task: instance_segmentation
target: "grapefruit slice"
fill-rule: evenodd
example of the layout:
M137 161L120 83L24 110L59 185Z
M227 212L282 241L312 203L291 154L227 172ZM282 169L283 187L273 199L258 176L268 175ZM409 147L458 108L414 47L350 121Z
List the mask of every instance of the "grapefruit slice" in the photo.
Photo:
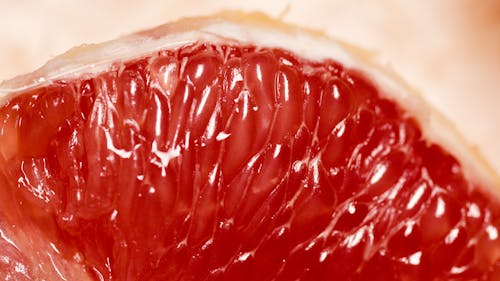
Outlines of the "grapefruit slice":
M7 280L496 280L500 277L500 203L498 199L498 178L453 130L451 126L391 72L381 68L369 54L316 32L292 27L257 14L245 15L235 13L180 21L103 44L79 47L53 60L35 72L3 83L0 91L0 276Z

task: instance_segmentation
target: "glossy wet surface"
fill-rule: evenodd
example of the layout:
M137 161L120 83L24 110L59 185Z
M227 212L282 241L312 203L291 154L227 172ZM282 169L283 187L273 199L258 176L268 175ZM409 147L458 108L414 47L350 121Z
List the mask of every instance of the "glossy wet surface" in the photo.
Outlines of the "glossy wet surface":
M460 165L441 148L422 139L420 129L398 106L380 96L377 89L361 75L332 61L313 63L279 50L205 45L194 45L172 52L163 52L141 60L114 65L111 70L96 77L79 81L61 81L16 97L0 109L0 164L1 202L0 223L5 221L3 233L14 233L12 225L26 225L41 230L38 242L1 235L6 247L0 251L0 276L23 276L13 280L40 275L29 253L30 243L51 243L54 259L69 259L86 266L86 270L97 280L367 280L495 280L500 274L499 203L464 178ZM64 269L56 269L64 277Z

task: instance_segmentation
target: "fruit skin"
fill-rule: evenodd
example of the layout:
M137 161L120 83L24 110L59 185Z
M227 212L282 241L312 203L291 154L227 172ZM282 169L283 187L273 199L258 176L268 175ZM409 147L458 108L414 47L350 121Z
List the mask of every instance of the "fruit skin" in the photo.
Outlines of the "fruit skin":
M106 279L193 280L271 280L327 280L333 276L348 280L376 278L384 280L480 277L496 271L498 241L493 235L498 227L498 202L492 201L472 182L467 180L458 161L440 147L423 139L418 123L377 89L365 76L334 61L310 62L284 50L249 46L233 46L197 43L172 51L160 51L152 56L114 65L109 71L88 79L62 80L12 98L1 110L3 128L15 131L0 137L18 136L16 151L3 153L2 165L8 193L23 205L20 216L49 231L47 238L59 246L65 259L80 253L88 270ZM455 264L466 265L466 271L457 273Z

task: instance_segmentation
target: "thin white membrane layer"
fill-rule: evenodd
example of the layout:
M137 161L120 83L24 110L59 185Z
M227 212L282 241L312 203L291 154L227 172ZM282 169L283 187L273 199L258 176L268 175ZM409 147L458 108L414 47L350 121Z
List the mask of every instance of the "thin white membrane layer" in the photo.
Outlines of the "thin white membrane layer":
M432 108L410 87L377 58L365 51L318 33L291 26L257 15L240 15L189 19L159 27L151 30L130 35L116 40L94 45L86 45L72 49L66 53L51 60L35 72L0 83L0 105L11 97L28 90L50 84L56 80L70 80L74 78L91 77L108 70L112 63L140 58L161 50L175 49L196 42L203 42L246 45L250 44L265 47L281 48L309 60L317 61L332 59L341 63L345 68L359 70L376 85L384 96L395 101L408 111L419 123L424 135L429 141L442 145L459 160L467 177L500 197L500 180L493 170L472 146L468 145L452 125L436 110Z

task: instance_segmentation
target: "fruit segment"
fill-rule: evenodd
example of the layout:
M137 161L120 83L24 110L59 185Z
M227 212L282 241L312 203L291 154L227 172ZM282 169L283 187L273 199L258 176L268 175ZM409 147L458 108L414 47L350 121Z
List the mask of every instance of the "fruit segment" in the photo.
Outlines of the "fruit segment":
M500 275L500 203L486 189L465 176L461 164L442 147L425 139L417 122L362 73L332 60L310 61L281 49L221 44L194 43L175 50L167 50L137 59L113 64L107 71L80 79L60 80L12 97L0 109L0 246L0 276L7 280L30 280L45 272L35 269L42 260L62 279L79 270L97 280L473 280L491 280ZM49 265L39 249L45 249L54 262ZM67 259L79 266L66 264Z

